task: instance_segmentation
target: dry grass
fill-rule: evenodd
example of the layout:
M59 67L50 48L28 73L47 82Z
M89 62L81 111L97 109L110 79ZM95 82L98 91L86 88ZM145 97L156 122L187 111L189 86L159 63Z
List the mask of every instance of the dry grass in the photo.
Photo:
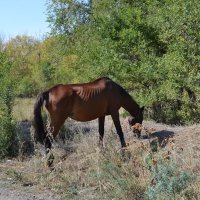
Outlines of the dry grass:
M150 146L151 141L146 138L140 141L134 138L130 132L125 136L129 145L125 151L125 157L121 157L122 152L119 147L119 140L111 128L106 134L104 151L97 147L98 139L98 135L95 129L84 135L85 126L81 126L78 122L79 128L74 131L80 133L74 135L73 140L63 146L62 141L55 143L53 150L55 158L55 171L50 171L46 164L46 159L40 146L35 155L30 158L23 158L23 155L17 159L1 164L1 174L2 178L6 179L13 183L12 185L18 188L27 188L28 185L34 192L41 193L48 191L61 195L63 199L144 199L144 193L147 186L151 184L151 179L150 172L144 164L144 157L151 152L153 155L152 163L156 164L157 159L172 159L176 161L179 170L186 170L195 176L196 178L187 189L187 193L194 196L200 192L199 178L200 172L200 165L199 160L200 156L199 141L199 133L197 128L185 127L185 129L166 127L164 128L176 130L177 134L172 138L169 139L167 144L164 148L158 147L158 152L152 153ZM161 125L155 129L158 133L165 126ZM183 130L187 130L191 133L188 138L188 133L182 133ZM188 198L180 196L180 199L190 199ZM86 125L92 127L93 121L91 124ZM112 129L112 124L109 124Z
M13 110L13 115L14 119L16 119L18 121L24 121L28 120L28 121L32 120L33 111L33 107L35 100L34 98L26 98L20 99L22 98L17 98L14 103Z
M26 157L22 154L16 159L0 163L0 176L2 180L6 180L12 187L31 190L34 193L42 193L50 191L59 195L59 199L116 199L114 200L123 199L145 199L145 189L152 184L152 179L151 172L145 164L144 158L151 153L152 157L150 161L152 166L156 166L158 159L176 161L178 171L185 170L195 177L183 194L175 196L178 199L198 199L200 193L200 125L196 125L188 127L172 127L160 124L156 124L151 122L145 122L144 125L150 131L151 139L145 139L145 131L143 131L143 139L139 140L135 138L130 130L127 126L127 122L122 119L122 126L125 133L126 140L129 146L122 151L119 146L120 142L116 134L110 118L106 119L106 131L104 141L105 149L99 149L97 145L98 141L97 125L96 121L84 124L71 121L67 123L67 127L64 131L71 135L70 140L64 144L60 141L56 142L53 149L55 160L54 164L55 170L51 172L46 165L46 160L43 149L39 146L34 156ZM17 119L30 119L29 113L30 109L28 107L32 104L33 100L25 100L27 108L23 116L19 117L16 108L14 112ZM156 141L157 151L152 153L152 143ZM160 137L161 139L155 139Z
M96 145L97 141L95 135L82 135L78 142L73 145L70 153L70 147L66 150L55 147L53 151L55 158L55 170L51 172L47 166L45 157L41 153L41 151L37 152L34 156L29 159L26 159L22 162L16 159L2 164L0 169L3 173L3 177L13 183L16 188L30 185L36 192L42 192L46 190L50 190L61 195L62 196L67 199L110 199L111 196L114 199L120 196L122 197L119 199L127 199L127 196L134 196L136 191L141 195L144 191L146 180L144 171L141 167L141 161L135 160L136 156L131 154L134 152L129 152L132 158L127 160L127 162L122 161L119 149L111 146L106 148L105 152L102 152ZM127 180L125 191L119 191L125 189L120 184ZM114 193L113 190L118 187L119 194ZM129 193L133 187L133 193ZM109 142L113 141L111 138Z

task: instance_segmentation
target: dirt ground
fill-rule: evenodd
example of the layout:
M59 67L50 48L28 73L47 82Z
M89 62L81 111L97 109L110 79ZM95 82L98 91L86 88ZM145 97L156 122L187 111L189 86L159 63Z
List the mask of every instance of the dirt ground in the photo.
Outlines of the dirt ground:
M55 200L60 199L59 197L52 193L48 191L47 191L44 193L36 194L31 192L31 189L28 189L24 190L24 188L20 189L11 189L9 185L9 183L7 183L4 181L0 181L0 200Z
M183 151L188 151L188 144L196 153L190 156L195 157L193 158L197 160L197 164L200 160L200 124L189 126L169 126L148 121L144 121L144 126L148 129L152 129L152 137L157 138L160 144L165 148L169 147L169 145L173 145L167 140L173 138L173 144L175 148L176 152ZM15 181L10 178L5 179L4 175L7 168L8 171L9 166L14 166L16 161L7 159L0 163L0 200L58 200L63 198L49 189L45 188L41 190L36 189L34 182L30 183L23 184L13 187ZM122 120L122 125L124 132L128 132L125 136L126 140L130 145L133 143L137 143L139 144L147 142L149 140L145 137L145 133L143 131L142 139L138 140L139 139L134 138L130 130L127 126L127 122L124 120ZM77 123L80 130L80 125L86 132L95 131L97 134L97 121L93 121L89 123ZM24 122L20 125L25 132L25 134L30 134L30 122ZM106 131L110 129L114 129L112 122L108 120L110 122L106 122ZM105 134L105 141L106 139L106 132ZM200 163L199 165L195 167L200 167Z

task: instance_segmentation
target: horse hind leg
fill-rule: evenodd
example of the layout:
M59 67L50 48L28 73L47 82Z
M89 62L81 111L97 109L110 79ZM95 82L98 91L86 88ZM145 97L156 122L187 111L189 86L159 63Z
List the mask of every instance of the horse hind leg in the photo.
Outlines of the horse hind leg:
M53 139L57 136L66 119L66 117L64 117L60 114L61 115L57 114L53 114L55 115L50 115L50 120L49 125L47 129L49 130L49 134L52 138Z

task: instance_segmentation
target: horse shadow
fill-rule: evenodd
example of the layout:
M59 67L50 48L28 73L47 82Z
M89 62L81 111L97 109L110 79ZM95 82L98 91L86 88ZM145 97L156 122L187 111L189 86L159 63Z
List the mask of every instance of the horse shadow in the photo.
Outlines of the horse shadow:
M142 139L150 139L152 144L156 142L161 148L164 148L168 143L170 138L173 138L175 134L173 131L163 130L159 131L157 131L152 133L148 135L147 134L142 136Z
M75 123L73 120L70 124L69 120L68 122L66 122L59 132L58 137L59 138L65 143L66 141L70 141L72 142L76 136L81 134L85 135L91 132L96 130L96 127L94 127L89 123L86 124L82 123Z

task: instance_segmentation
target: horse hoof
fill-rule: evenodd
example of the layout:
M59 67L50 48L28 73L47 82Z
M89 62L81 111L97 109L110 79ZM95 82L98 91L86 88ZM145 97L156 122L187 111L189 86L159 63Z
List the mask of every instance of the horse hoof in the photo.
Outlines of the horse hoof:
M131 156L131 152L125 149L121 149L120 154L121 154L121 158L123 162L128 162L130 160Z

